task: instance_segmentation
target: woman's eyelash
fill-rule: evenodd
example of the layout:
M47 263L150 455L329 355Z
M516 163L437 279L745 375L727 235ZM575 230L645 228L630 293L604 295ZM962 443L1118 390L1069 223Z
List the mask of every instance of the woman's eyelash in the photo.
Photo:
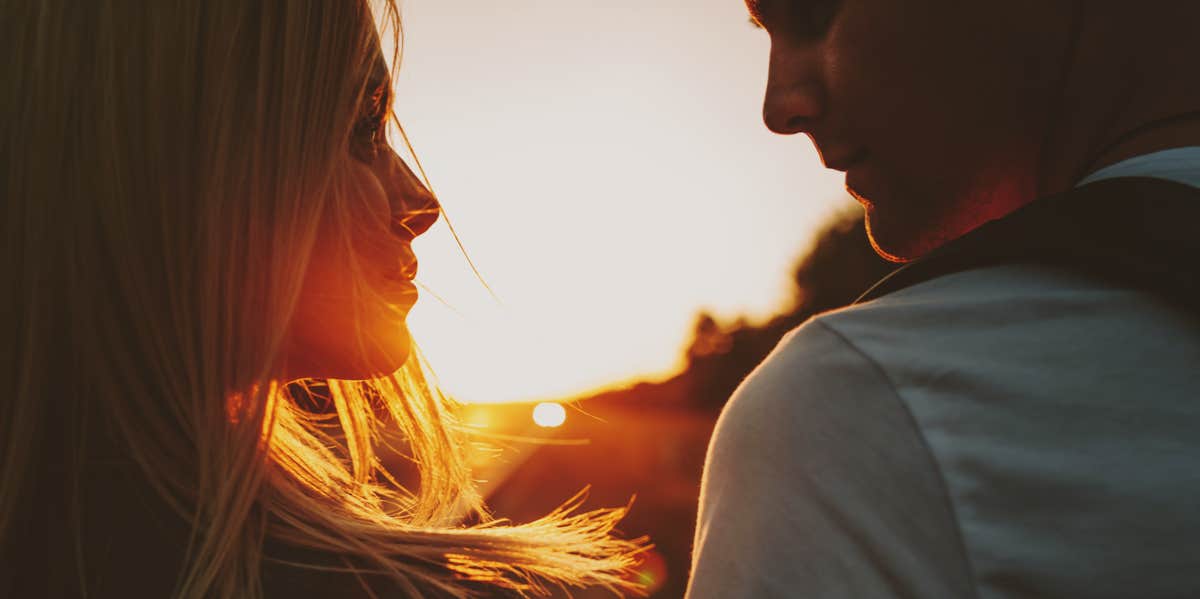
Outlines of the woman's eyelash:
M381 102L375 105L360 118L355 127L356 133L366 135L373 140L380 130L384 127L389 112Z
M387 86L386 84L380 84L365 97L366 103L364 115L359 122L370 122L377 128L382 127L388 115L389 97Z
M383 128L386 118L386 113L367 115L360 119L355 128L360 132L368 132L373 135Z
M380 132L384 129L390 113L390 106L387 86L383 83L365 96L360 115L353 127L351 153L361 161L369 163L377 156L381 142Z
M380 132L383 128L383 120L375 115L361 117L355 124L353 129L352 138L349 149L351 154L362 162L370 164L377 157L380 147Z

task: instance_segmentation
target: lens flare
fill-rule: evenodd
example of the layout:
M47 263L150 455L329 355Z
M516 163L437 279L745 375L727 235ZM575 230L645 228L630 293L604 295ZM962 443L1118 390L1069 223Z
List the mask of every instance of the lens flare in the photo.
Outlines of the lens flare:
M552 428L560 426L565 422L566 416L565 410L560 404L551 402L537 404L533 410L533 420L539 426L547 428Z
M643 589L647 594L652 593L662 588L665 584L668 578L667 564L663 555L653 548L640 555L642 560L634 575L634 579Z

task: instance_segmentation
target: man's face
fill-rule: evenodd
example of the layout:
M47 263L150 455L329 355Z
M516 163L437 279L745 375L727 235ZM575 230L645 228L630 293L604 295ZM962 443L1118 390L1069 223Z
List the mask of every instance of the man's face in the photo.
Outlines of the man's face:
M1065 0L746 0L752 15L771 37L770 73L763 114L769 128L781 134L804 132L813 140L826 166L847 172L847 187L866 209L869 230L877 252L896 261L915 258L991 219L1003 216L1037 196L1040 154L1056 107L1070 31L1070 5Z

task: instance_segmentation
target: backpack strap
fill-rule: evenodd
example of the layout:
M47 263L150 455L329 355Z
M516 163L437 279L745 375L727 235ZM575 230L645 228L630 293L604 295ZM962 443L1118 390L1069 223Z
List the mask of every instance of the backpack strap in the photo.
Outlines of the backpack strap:
M1129 177L1097 181L1062 194L1039 199L1005 217L987 223L922 258L901 267L871 287L855 303L866 302L910 286L945 275L983 267L1010 264L1051 265L1092 276L1127 287L1145 290L1200 317L1200 267L1196 264L1200 251L1200 189L1167 180L1142 177Z

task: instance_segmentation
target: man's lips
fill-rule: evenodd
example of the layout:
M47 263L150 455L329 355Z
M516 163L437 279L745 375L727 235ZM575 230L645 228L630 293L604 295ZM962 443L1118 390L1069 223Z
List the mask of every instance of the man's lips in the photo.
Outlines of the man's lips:
M823 157L826 168L844 172L861 162L867 157L868 153L865 149L859 149L852 152L844 153L828 157Z

